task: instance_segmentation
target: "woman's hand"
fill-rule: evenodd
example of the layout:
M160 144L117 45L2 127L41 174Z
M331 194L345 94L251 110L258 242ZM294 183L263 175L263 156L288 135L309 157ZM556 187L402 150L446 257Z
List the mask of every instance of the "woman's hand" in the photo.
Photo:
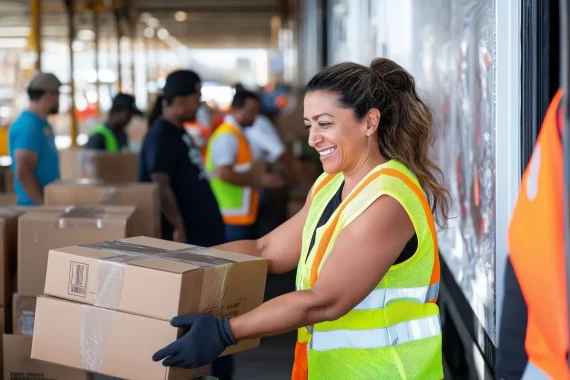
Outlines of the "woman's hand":
M229 320L214 316L203 314L193 314L195 315L176 317L171 320L171 325L180 328L191 328L186 334L174 342L155 353L152 357L153 361L159 361L164 359L163 366L174 366L189 369L197 368L212 363L227 347L237 344L230 328Z

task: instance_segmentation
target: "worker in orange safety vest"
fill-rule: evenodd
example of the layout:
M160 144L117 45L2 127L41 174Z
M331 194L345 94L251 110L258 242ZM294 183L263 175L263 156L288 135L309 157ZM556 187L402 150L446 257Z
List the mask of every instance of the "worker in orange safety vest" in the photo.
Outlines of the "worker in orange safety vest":
M563 174L564 158L562 138L564 126L561 106L562 90L558 90L548 109L530 161L523 176L518 197L508 232L509 258L505 275L505 298L499 344L497 367L497 379L502 380L518 379L529 380L570 380L570 373L567 361L569 342L564 231L564 217ZM527 317L526 326L522 325L523 317ZM513 307L517 302L520 297L520 306ZM526 353L528 360L523 362ZM517 296L518 286L521 290ZM527 312L521 313L525 308Z

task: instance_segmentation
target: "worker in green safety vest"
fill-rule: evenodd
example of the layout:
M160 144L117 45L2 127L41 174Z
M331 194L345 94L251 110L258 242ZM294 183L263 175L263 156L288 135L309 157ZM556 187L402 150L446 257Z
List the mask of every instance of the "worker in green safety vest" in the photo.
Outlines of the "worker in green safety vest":
M128 148L128 138L125 130L134 115L143 115L136 105L135 98L131 95L120 93L114 97L107 121L97 126L91 131L89 139L85 147L89 149L105 150L109 152L119 152Z

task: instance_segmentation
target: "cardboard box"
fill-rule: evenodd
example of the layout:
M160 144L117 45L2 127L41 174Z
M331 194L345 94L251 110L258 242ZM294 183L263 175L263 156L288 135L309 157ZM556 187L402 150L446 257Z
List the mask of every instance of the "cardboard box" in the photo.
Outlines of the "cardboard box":
M2 178L4 190L5 193L13 193L15 192L14 183L14 174L10 167L3 171L3 178Z
M60 174L62 180L91 179L99 179L106 183L112 184L137 182L138 172L138 155L135 153L113 153L99 150L79 149L66 149L60 151Z
M30 336L3 334L3 360L4 368L3 373L6 380L14 380L18 379L27 380L89 380L93 377L85 371L71 368L67 368L59 365L35 360L30 358L32 346L32 337Z
M96 307L59 299L42 296L38 298L31 356L32 358L121 378L143 380L186 380L200 376L202 370L195 371L164 367L161 363L152 361L152 355L158 350L174 341L182 332L172 326L166 321Z
M38 208L25 214L19 218L18 245L17 291L20 295L35 296L43 293L49 250L55 248L78 244L83 244L133 236L133 220L134 206L84 206L72 207L48 206Z
M18 217L24 212L15 208L0 208L0 306L6 306L11 298L13 289L15 271L16 267L18 227Z
M266 260L251 256L212 249L206 249L179 243L144 237L133 238L50 250L44 293L51 296L169 321L172 317L200 312L220 314L233 317L251 310L262 303L268 264Z
M9 206L16 205L17 203L17 197L15 193L0 193L0 206Z
M13 334L20 335L26 335L30 336L33 334L35 314L37 296L24 296L14 293L12 307L12 320Z
M158 185L151 183L136 183L121 185L104 185L93 183L85 183L85 181L60 181L48 185L45 189L45 205L92 205L96 204L107 205L136 205L134 220L137 235L161 238L161 219L160 196Z

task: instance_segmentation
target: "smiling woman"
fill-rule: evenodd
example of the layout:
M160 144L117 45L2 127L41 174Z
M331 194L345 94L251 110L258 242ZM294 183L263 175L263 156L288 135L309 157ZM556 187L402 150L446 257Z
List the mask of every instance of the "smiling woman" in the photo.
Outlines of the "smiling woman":
M304 122L310 130L309 144L319 152L325 173L316 181L302 210L283 225L257 241L232 242L218 248L264 257L269 260L269 270L274 273L286 272L297 266L296 291L273 299L251 312L230 320L204 315L172 320L177 327L192 326L186 335L157 353L154 358L170 365L193 368L212 362L226 347L241 340L278 334L299 328L293 372L293 380L344 379L443 379L439 310L436 304L439 286L439 263L435 225L433 212L440 211L442 225L447 217L448 195L438 178L440 171L428 156L433 127L429 110L417 95L413 78L397 64L386 59L376 59L369 68L353 63L345 63L324 69L309 82L304 104Z

